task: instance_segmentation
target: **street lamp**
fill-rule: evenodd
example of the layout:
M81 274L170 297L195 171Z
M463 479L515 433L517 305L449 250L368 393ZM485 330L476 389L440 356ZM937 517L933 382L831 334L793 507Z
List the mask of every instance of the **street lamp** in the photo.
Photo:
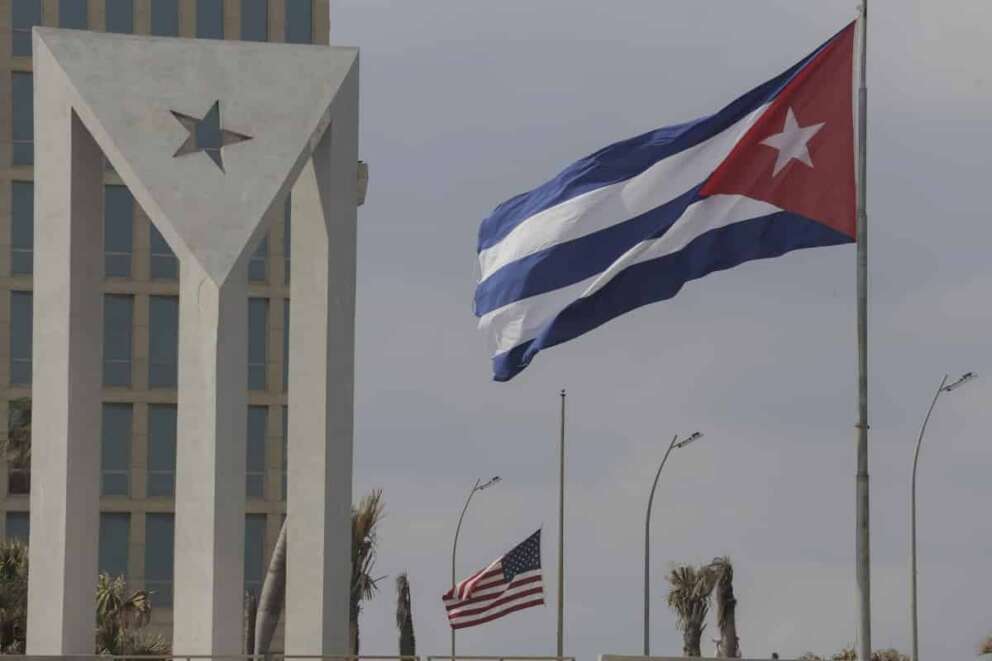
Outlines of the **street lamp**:
M912 626L912 661L919 661L918 638L917 581L917 543L916 526L917 522L916 505L916 484L918 460L921 446L926 428L937 401L942 393L949 392L974 379L978 375L969 371L952 383L947 385L948 375L944 376L935 394L922 425L915 448L912 474L911 497L911 604Z
M454 538L452 550L452 568L451 572L452 592L453 594L456 586L456 556L459 533L466 512L473 496L478 492L486 489L500 482L500 476L494 476L484 483L478 478L469 494L459 517ZM451 629L451 656L453 661L456 655L456 633L454 628Z
M683 448L702 437L704 435L697 431L680 441L677 433L673 438L660 463L653 482L648 501L645 524L644 575L643 650L644 656L650 656L650 632L649 628L650 612L650 531L652 506L655 493L661 472L672 450L678 448Z

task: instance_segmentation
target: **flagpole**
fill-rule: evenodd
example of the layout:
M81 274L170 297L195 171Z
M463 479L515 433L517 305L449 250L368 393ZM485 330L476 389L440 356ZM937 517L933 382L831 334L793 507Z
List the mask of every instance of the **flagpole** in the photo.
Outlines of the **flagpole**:
M868 386L867 285L867 214L866 210L867 192L867 87L866 82L867 66L867 0L860 0L860 71L858 92L857 199L856 231L857 247L857 320L858 355L858 392L856 522L856 569L858 592L858 659L868 661L871 657L870 558L868 446Z
M565 406L566 392L563 388L560 393L561 403L560 413L559 494L558 559L557 633L557 657L563 657L563 625L564 603L564 525L565 479Z

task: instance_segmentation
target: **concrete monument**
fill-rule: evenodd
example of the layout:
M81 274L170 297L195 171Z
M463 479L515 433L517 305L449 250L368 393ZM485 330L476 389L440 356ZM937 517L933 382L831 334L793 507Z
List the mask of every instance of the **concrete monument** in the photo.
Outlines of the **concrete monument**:
M245 483L247 261L291 191L293 216L290 315L288 553L286 649L298 655L347 653L353 397L358 60L355 48L162 38L34 28L36 166L35 170L34 399L28 639L29 654L92 654L98 548L103 262L102 202L104 154L180 260L179 356L173 649L176 654L236 654L241 652Z

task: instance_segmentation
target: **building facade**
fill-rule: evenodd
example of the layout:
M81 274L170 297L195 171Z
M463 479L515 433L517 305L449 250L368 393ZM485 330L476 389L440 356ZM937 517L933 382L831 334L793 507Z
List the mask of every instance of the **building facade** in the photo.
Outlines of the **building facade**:
M178 266L176 257L110 167L104 173L104 289L103 386L99 568L113 575L125 575L130 587L153 591L154 626L165 633L171 626L176 435L176 393L178 341ZM0 31L5 37L0 55L0 354L0 416L16 422L30 399L32 365L33 145L31 28L35 25L164 36L326 44L330 33L327 0L0 0ZM249 263L248 346L248 392L246 453L245 588L257 593L285 512L289 297L290 223L289 203ZM5 537L28 539L30 469L3 456L0 460L0 531Z

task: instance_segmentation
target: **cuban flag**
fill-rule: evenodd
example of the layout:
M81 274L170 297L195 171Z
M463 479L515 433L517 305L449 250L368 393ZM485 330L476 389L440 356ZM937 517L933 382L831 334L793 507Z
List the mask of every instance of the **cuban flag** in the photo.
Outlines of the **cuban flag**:
M632 309L675 296L686 282L753 260L778 256L797 249L850 243L855 241L855 23L851 24L790 69L748 92L713 115L682 124L661 128L607 147L571 165L547 183L502 203L480 226L478 248L481 275L475 294L475 314L492 343L494 379L505 382L523 370L540 350L571 340Z

